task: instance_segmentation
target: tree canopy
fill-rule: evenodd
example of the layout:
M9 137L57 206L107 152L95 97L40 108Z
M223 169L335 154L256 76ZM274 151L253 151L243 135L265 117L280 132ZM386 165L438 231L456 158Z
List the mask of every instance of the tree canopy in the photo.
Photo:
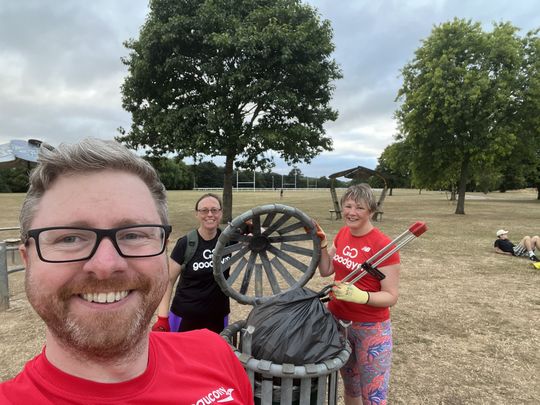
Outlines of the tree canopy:
M390 144L386 147L379 158L376 170L387 175L389 188L402 187L406 188L411 186L409 165L411 160L410 153L407 149L407 144L403 141Z
M457 183L459 195L456 214L464 214L464 206L466 186L473 174L485 170L493 170L505 157L510 155L522 138L525 122L518 122L516 117L520 114L531 72L524 69L525 51L524 42L517 34L518 29L509 23L494 24L492 32L484 32L479 23L458 19L436 26L415 54L415 58L402 69L404 82L397 97L402 103L396 114L400 127L399 139L404 139L411 154L410 166L414 183L423 186L439 187ZM533 137L538 138L538 126Z
M528 33L523 40L524 54L518 82L520 91L519 108L516 113L515 122L519 132L519 139L510 158L501 161L501 170L506 180L510 178L520 186L532 186L537 188L537 198L540 199L540 44L539 29ZM502 185L507 189L509 184L503 181Z
M183 161L179 161L175 159L171 159L164 157L149 157L148 160L157 171L164 186L169 190L174 190L189 189L193 186L192 182L193 176L191 170Z
M29 182L28 177L29 169L21 167L15 167L13 168L4 168L0 169L0 192L4 193L19 192L26 192L28 188L28 184Z
M232 180L234 167L268 169L273 163L272 150L288 163L308 162L322 151L332 149L332 141L325 133L323 123L337 118L337 113L329 105L333 89L333 81L341 77L340 69L331 57L334 48L330 23L321 19L315 9L296 0L150 0L150 11L137 39L124 43L131 53L123 61L129 70L122 87L123 107L132 114L132 124L129 132L121 128L119 140L134 148L145 147L154 154L177 153L181 156L225 156L223 204L225 221L231 220L232 200Z

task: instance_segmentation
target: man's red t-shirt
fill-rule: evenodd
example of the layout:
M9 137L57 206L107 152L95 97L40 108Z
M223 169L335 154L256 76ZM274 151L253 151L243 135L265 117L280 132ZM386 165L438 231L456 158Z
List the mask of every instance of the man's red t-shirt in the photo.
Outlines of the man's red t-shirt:
M207 330L197 330L192 332L178 333L165 333L151 332L150 337L148 367L143 374L129 381L118 383L100 383L71 376L58 369L47 360L44 347L43 352L27 363L23 371L13 379L0 384L0 404L30 404L34 405L51 404L59 405L66 404L176 404L184 405L235 404L254 404L251 386L246 373L236 356L225 341L218 335Z

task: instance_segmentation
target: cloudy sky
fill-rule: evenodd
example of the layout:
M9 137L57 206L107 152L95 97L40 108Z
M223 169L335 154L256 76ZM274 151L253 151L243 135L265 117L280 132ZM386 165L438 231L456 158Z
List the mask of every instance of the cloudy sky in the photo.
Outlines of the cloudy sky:
M0 0L0 144L16 139L39 139L54 145L90 136L111 139L116 136L118 127L130 128L130 115L121 108L120 86L127 71L119 60L128 53L121 43L130 38L136 38L148 11L146 0ZM304 175L314 177L324 176L360 165L374 168L383 149L392 142L396 129L393 114L397 107L394 100L401 85L400 69L413 58L414 52L435 26L457 17L481 22L486 30L491 30L492 22L509 21L521 29L520 35L540 26L540 7L537 0L375 0L308 0L334 28L335 57L345 77L337 82L332 105L340 112L338 120L327 125L327 133L334 139L334 151L325 153L314 159L311 165L299 165ZM287 173L292 169L279 160L274 172Z

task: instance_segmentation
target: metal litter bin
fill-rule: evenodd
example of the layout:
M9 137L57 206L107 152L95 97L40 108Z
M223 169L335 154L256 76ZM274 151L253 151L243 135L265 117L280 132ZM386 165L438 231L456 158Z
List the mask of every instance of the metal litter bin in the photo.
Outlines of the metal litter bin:
M278 204L272 204L254 208L235 218L221 234L213 254L214 277L224 292L242 304L255 306L291 289L303 287L312 277L320 259L320 241L316 234L316 230L312 220L298 209ZM246 327L246 321L242 320L229 325L221 334L230 344L247 371L254 393L256 404L268 405L273 404L297 404L301 405L322 404L332 405L337 403L338 370L344 365L350 355L350 347L345 337L343 349L334 357L317 364L277 364L265 359L256 359L251 354L253 326ZM229 278L224 277L225 270L229 270Z
M245 368L253 388L255 399L255 404L267 405L274 404L293 404L304 405L327 404L332 405L337 403L338 370L343 366L349 357L351 351L348 341L342 351L335 357L316 364L308 364L297 366L290 364L278 364L262 359L256 359L250 355L251 335L249 330L244 329L245 321L239 321L228 326L221 334L230 344Z

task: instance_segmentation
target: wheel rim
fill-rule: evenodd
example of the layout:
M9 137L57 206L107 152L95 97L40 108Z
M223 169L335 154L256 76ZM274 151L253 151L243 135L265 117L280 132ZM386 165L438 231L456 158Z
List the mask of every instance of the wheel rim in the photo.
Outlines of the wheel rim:
M243 304L257 304L294 288L303 287L312 277L320 260L320 242L312 219L296 208L278 204L271 204L253 208L235 218L221 234L213 253L213 267L214 277L224 293ZM252 234L246 235L246 221L252 221ZM232 241L238 243L229 245ZM224 276L228 271L229 277Z

